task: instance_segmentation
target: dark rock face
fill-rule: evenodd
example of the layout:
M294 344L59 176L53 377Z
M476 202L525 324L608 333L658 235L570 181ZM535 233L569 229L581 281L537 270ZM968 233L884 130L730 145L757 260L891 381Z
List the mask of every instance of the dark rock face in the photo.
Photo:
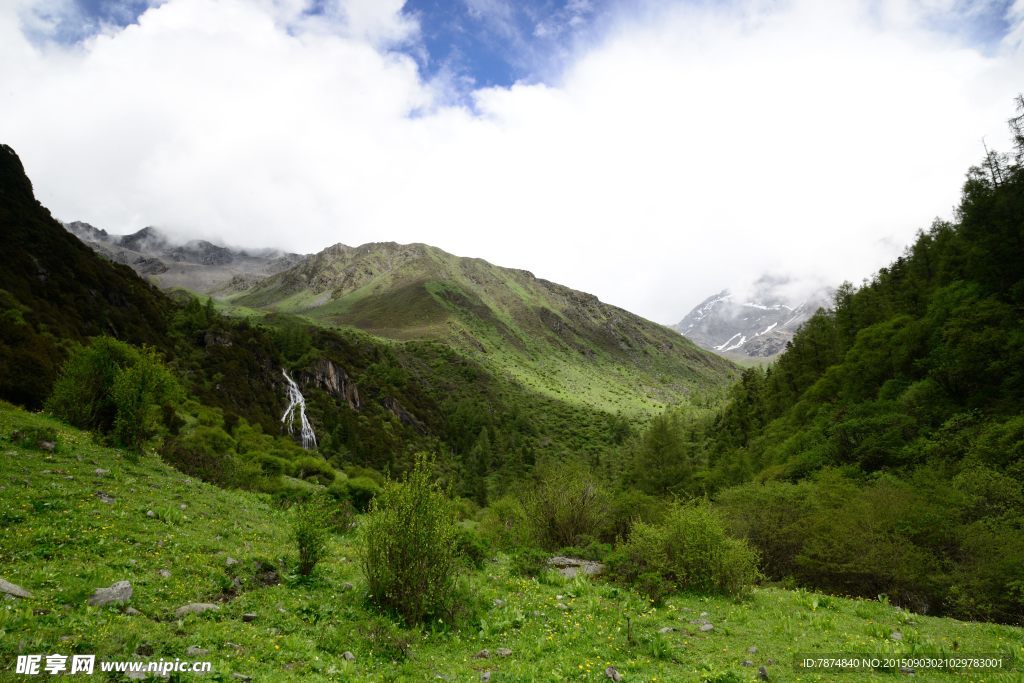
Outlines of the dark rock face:
M383 405L398 418L403 425L411 427L423 435L427 432L426 427L413 415L404 408L397 400L392 397L385 397L382 401Z
M327 359L321 358L313 362L308 369L297 374L298 382L304 386L315 386L322 389L334 398L345 400L351 409L359 410L362 405L357 387L343 368Z

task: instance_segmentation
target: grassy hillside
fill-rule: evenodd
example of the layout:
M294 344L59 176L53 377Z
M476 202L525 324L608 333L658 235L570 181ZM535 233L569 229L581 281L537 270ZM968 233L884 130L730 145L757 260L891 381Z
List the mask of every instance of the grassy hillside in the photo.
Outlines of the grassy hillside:
M213 661L214 680L231 680L233 673L273 681L476 681L488 670L492 681L606 680L603 669L614 665L627 681L753 681L764 665L771 680L835 680L835 674L819 675L793 669L796 654L834 653L886 655L993 654L1008 660L1003 673L978 675L928 674L926 680L1019 680L1024 673L1024 629L919 616L875 600L850 600L801 591L757 589L744 601L677 594L657 609L631 592L597 580L567 580L552 572L533 580L515 577L504 555L465 575L477 599L458 626L436 623L410 630L368 606L351 536L332 536L327 559L306 582L294 576L295 554L288 537L288 513L275 508L265 496L219 489L186 477L148 454L131 461L124 452L95 446L91 435L0 403L0 512L5 532L0 538L2 577L33 592L32 599L4 601L0 615L0 679L23 680L11 673L17 653L95 653L99 659L192 659ZM123 579L132 583L134 594L126 606L89 607L85 602L94 590ZM215 602L219 610L175 619L174 610L190 602ZM34 448L39 434L56 440L53 453ZM856 680L892 680L892 673L861 674ZM705 633L694 622L704 619L714 627ZM474 657L482 649L491 651L488 659ZM190 646L208 651L189 656Z
M498 267L479 259L460 258L428 245L381 243L351 247L335 245L247 291L229 298L234 305L300 314L319 324L353 326L380 336L399 340L428 339L444 341L495 371L545 395L614 413L645 416L687 397L694 398L719 391L734 375L734 365L697 347L671 330L599 301L596 297L534 277L529 272Z

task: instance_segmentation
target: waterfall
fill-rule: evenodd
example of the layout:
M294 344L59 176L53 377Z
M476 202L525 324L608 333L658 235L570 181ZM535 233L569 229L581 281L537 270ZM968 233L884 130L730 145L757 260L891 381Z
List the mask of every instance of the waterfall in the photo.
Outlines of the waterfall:
M303 448L307 449L316 448L316 437L313 429L305 414L305 399L297 385L283 368L282 372L288 384L287 395L289 403L282 417L281 421L287 426L289 434L292 434L296 408L297 408L301 427L300 436Z

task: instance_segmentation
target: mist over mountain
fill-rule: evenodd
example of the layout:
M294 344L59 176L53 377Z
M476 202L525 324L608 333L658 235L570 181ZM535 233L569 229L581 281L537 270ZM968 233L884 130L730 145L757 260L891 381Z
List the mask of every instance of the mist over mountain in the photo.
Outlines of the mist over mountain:
M702 347L724 355L770 358L781 353L797 331L819 308L831 308L834 289L817 285L809 286L787 277L764 275L751 285L730 290L726 289L710 296L695 307L678 323L671 327Z
M244 289L269 276L293 266L305 257L299 254L289 253L274 249L237 249L220 245L204 240L177 241L156 227L146 227L129 235L112 235L105 230L81 221L63 223L66 229L99 253L112 261L130 266L141 275L163 288L181 288L204 294L213 293L229 285L235 291Z

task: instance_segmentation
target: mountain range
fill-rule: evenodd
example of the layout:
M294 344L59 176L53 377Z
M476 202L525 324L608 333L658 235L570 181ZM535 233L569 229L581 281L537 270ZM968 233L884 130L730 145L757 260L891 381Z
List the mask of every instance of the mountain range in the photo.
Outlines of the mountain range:
M710 296L695 307L672 328L701 347L732 358L747 357L770 359L783 352L799 328L819 309L831 307L834 290L827 287L815 287L796 296L787 293L793 284L790 279L763 275L743 294L735 294L727 289Z

